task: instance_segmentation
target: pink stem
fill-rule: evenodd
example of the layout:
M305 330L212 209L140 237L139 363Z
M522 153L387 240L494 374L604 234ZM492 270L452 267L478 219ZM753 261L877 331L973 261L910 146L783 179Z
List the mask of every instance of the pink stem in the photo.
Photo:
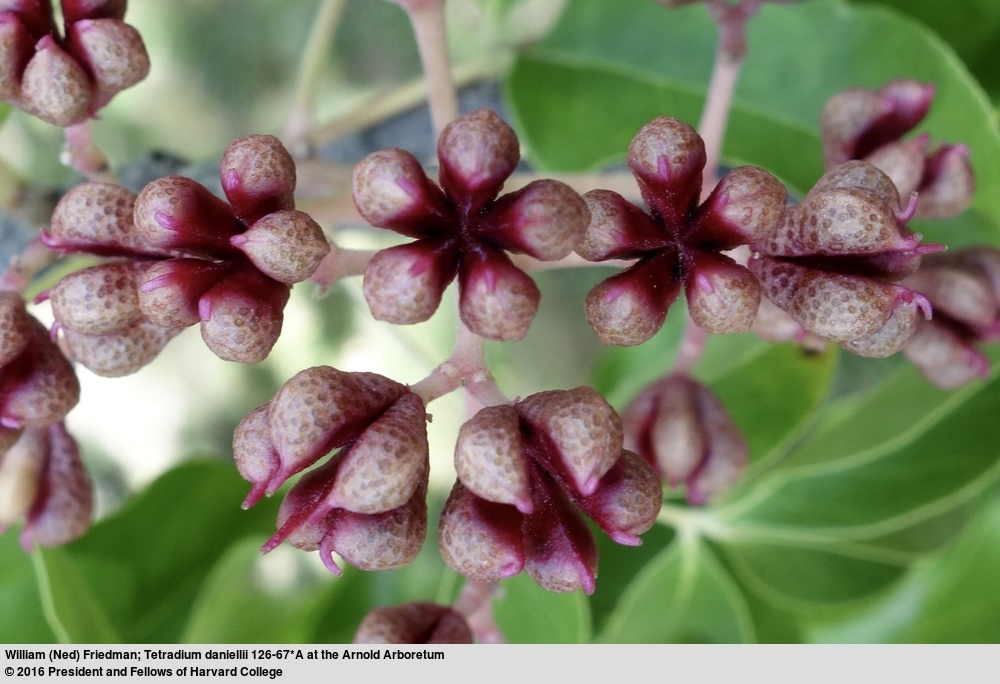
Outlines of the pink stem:
M707 333L695 324L688 314L686 319L685 330L679 344L678 355L675 361L673 371L675 372L688 374L700 359L707 341Z
M493 617L491 607L492 597L495 585L490 583L467 580L452 608L464 616L474 636L477 643L484 644L490 643L497 644L506 642L500 629Z
M703 197L707 196L716 185L724 138L734 94L747 50L746 25L759 9L760 0L741 0L734 6L726 0L709 0L708 9L718 25L719 30L714 67L698 131L705 143L706 155L705 176L702 192ZM697 326L688 315L684 334L681 340L675 367L676 372L689 372L700 359L707 341L707 333Z
M116 179L110 168L107 158L94 142L91 133L89 121L84 122L63 128L66 142L61 155L61 161L72 168L91 181L114 183Z
M415 35L427 86L430 112L436 139L447 124L458 116L458 108L457 97L452 76L445 29L444 0L394 0L405 8L409 16Z
M711 0L707 6L719 28L716 56L706 101L699 127L699 132L705 143L707 157L704 196L714 187L726 128L735 90L746 52L746 25L758 9L760 0L742 0L738 5L731 5L725 0Z
M431 372L426 378L411 386L411 390L420 396L425 405L461 387L465 388L467 392L483 406L491 406L509 403L509 399L503 394L486 365L484 351L484 339L469 330L464 324L460 323L454 347L451 356Z
M47 247L36 237L27 246L22 253L11 258L8 269L0 278L0 291L9 291L23 294L35 274L58 259L58 254Z
M331 243L331 251L321 262L315 273L308 279L315 284L326 290L339 280L345 277L355 276L363 274L368 263L378 250L360 250L340 248Z

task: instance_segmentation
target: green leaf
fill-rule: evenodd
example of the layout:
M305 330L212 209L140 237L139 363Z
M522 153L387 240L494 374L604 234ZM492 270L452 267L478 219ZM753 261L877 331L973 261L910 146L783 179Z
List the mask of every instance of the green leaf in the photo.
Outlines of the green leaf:
M179 639L202 583L233 541L248 534L262 536L273 529L278 501L269 499L247 512L239 506L248 486L230 464L221 462L190 462L164 474L133 502L115 515L95 526L87 536L65 548L65 552L75 563L114 627L126 642L174 643Z
M859 403L851 414L856 420L839 419L844 432L853 428L861 436L853 439L846 433L839 442L825 436L827 453L822 462L807 466L782 468L727 504L719 516L742 524L780 529L810 530L820 536L857 539L897 531L959 505L982 492L1000 477L1000 434L993 430L982 430L1000 410L1000 380L994 379L984 383L976 383L953 393L931 412L914 411L915 417L887 402L883 394ZM905 407L923 407L941 392L928 388L923 392L902 398ZM899 384L908 385L917 372L907 367ZM880 426L870 426L873 416ZM868 428L879 437L870 438Z
M618 643L734 643L751 642L755 639L750 613L741 593L705 543L694 537L680 539L666 548L647 565L630 585L598 641Z
M294 570L296 564L292 558L261 557L260 547L264 539L252 537L232 545L208 575L201 587L180 640L185 643L301 643L307 640L307 625L294 614L303 600L303 592L294 582L295 578L310 588L315 586L315 581L310 581L305 572ZM269 577L267 573L281 573L281 564L289 577Z
M916 382L916 370L905 368L885 386L825 417L814 432L786 461L742 487L716 509L692 512L669 509L660 517L681 527L694 525L717 542L741 580L767 600L782 609L806 613L853 607L888 589L918 556L943 546L960 533L984 493L1000 478L1000 433L986 428L1000 410L1000 379L976 383L949 395Z
M993 492L984 507L980 507L978 516L952 548L922 560L898 588L869 610L845 620L813 623L810 629L812 638L817 641L847 643L874 642L935 643L996 643L1000 638L1000 605L995 588L1000 579L1000 500Z
M581 591L565 594L553 593L541 588L524 572L515 577L501 582L498 595L493 602L493 613L503 635L511 643L534 643L545 644L568 643L587 643L591 637L591 618L586 598Z
M622 599L623 595L642 569L672 543L676 536L674 530L664 525L654 525L651 529L642 535L642 544L637 547L624 546L613 542L603 531L594 529L599 551L599 573L595 592L590 598L590 605L595 632L602 631Z
M927 588L923 609L902 636L903 640L910 642L951 643L997 643L1000 639L1000 600L996 588L1000 582L1000 503L995 496L993 502L952 552L942 557L924 570L924 583Z
M756 355L745 353L744 357L729 356L741 358L742 364L728 368L725 372L713 378L711 372L712 357L708 352L696 371L711 387L743 433L750 447L752 465L763 467L781 457L796 438L813 420L829 393L836 367L837 350L831 346L824 354L809 353L792 344L770 345L754 339ZM751 482L752 470L746 478Z
M51 603L62 637L72 643L119 643L121 639L111 623L102 604L68 552L61 548L37 549L36 566L41 590L49 596L43 598ZM107 579L114 576L114 569L107 573L100 573Z
M803 193L822 173L818 119L825 100L842 89L858 86L878 88L890 79L906 76L935 83L938 91L931 113L919 127L937 141L961 141L970 147L979 188L972 209L957 220L920 224L919 230L955 245L987 239L996 242L1000 216L1000 142L995 111L974 79L947 45L919 23L876 7L852 7L839 0L819 0L785 6L766 4L749 26L749 51L735 96L723 153L730 164L752 163L765 167ZM693 123L698 120L710 76L716 29L701 4L667 12L652 2L599 3L574 0L550 36L518 59L506 82L506 93L522 140L535 163L544 168L563 170L594 169L624 158L631 136L649 120L664 113Z
M953 6L936 0L851 0L856 4L878 4L919 20L930 30L934 31L952 47L995 100L1000 96L1000 70L996 66L996 36L1000 31L1000 4L992 0L963 0L961 12L955 12Z
M23 551L18 542L16 531L12 530L0 536L0 615L4 616L0 623L0 643L55 643L58 639L48 624L38 588L38 583L31 556Z
M818 611L851 608L884 590L906 573L906 566L863 557L849 555L837 547L808 546L802 543L768 543L765 538L747 538L745 542L723 544L726 556L742 579L755 591L772 604L784 610L808 613Z

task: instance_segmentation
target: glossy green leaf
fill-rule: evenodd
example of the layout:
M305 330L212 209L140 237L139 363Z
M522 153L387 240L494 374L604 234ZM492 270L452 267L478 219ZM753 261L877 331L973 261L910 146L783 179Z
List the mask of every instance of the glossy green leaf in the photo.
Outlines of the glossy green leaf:
M1000 70L996 65L996 37L1000 30L1000 4L992 0L963 0L960 11L955 11L954 5L936 0L851 0L855 4L876 4L889 8L918 20L930 30L934 31L952 47L995 100L1000 96Z
M951 553L941 557L924 571L923 577L927 591L923 608L904 633L901 640L911 642L952 643L997 643L1000 639L1000 596L996 591L1000 578L1000 502L994 497L994 501Z
M963 503L983 491L1000 477L1000 435L984 428L1000 410L1000 380L995 379L952 393L941 408L912 420L886 402L861 402L855 428L865 441L861 448L857 440L827 441L827 449L835 453L823 463L795 468L783 468L729 503L720 516L744 524L783 529L805 529L823 535L855 539L899 530ZM865 420L875 415L890 424L877 431L883 439L869 443ZM911 406L923 406L919 394L908 398ZM916 375L912 369L906 369L902 375ZM852 421L844 423L846 430Z
M595 531L599 552L599 569L596 592L589 598L595 633L602 631L630 585L646 566L674 541L676 535L674 530L664 525L655 525L642 535L642 544L637 547L624 546L616 543L601 531Z
M582 591L565 594L553 593L541 588L524 572L515 577L501 582L493 604L494 617L508 643L535 643L544 644L567 643L587 643L591 637L591 618L586 598Z
M947 643L996 643L1000 636L1000 604L995 589L1000 577L1000 501L992 492L975 520L951 549L923 559L897 589L866 611L839 621L813 622L809 629L812 638L818 641L848 643L870 642Z
M692 524L719 543L736 574L753 590L782 609L804 612L851 607L887 589L904 575L907 565L923 554L943 546L960 533L984 493L1000 478L1000 435L985 428L1000 411L1000 379L981 382L949 395L935 406L933 397L940 393L925 386L920 392L913 383L914 370L906 368L885 387L820 422L815 434L778 466L743 486L718 508L689 513L668 511L665 519L682 526ZM912 408L931 405L933 410L917 411L913 421L884 395L886 390L908 386L911 395L890 395ZM821 447L826 450L822 458L800 458L800 454ZM888 423L871 426L872 415ZM844 431L831 437L830 424Z
M800 192L808 189L822 172L818 119L825 100L838 91L851 86L879 87L890 79L907 76L937 84L937 94L931 114L918 128L939 141L962 141L970 147L979 190L972 209L943 232L930 223L919 228L954 245L984 239L996 240L1000 216L1000 148L995 112L980 88L948 46L919 23L878 7L853 7L837 0L817 0L788 6L765 5L749 27L749 51L736 92L723 154L730 163L752 163L766 167ZM505 86L516 123L533 160L544 168L565 170L596 168L624 158L628 143L638 128L657 115L666 114L694 123L699 119L714 55L715 27L700 4L668 12L646 0L603 3L575 0L550 36L518 60Z
M647 564L626 591L599 638L602 642L625 643L737 643L753 641L755 637L749 611L741 593L705 543L693 537L674 542Z
M711 368L705 368L705 362L712 362L708 356L696 370L696 375L702 375L742 431L750 447L751 463L763 466L780 457L791 443L813 420L829 393L836 367L837 351L832 347L822 354L809 353L792 344L772 346L760 343L757 356L743 356L743 363L714 378L710 376Z
M836 547L813 547L800 543L768 543L766 539L748 538L745 543L724 544L727 557L750 587L768 601L786 610L806 612L831 608L844 608L869 599L901 578L906 572L906 566L848 554Z

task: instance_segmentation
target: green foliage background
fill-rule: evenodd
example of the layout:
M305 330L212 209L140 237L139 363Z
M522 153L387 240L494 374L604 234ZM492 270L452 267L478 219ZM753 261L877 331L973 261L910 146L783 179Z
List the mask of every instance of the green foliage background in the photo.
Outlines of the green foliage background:
M501 583L495 618L511 642L992 642L1000 639L1000 496L1000 382L994 376L951 393L935 389L899 358L875 363L829 349L817 355L741 335L713 338L695 373L720 395L751 444L751 470L735 490L703 509L688 509L670 492L660 521L637 550L601 541L601 569L595 596L548 594L523 576ZM227 400L202 412L201 427L182 463L140 490L121 495L86 537L63 548L23 554L12 531L0 538L0 642L348 642L362 616L374 606L413 600L451 601L462 581L439 561L433 532L417 561L407 569L372 576L349 568L338 579L316 572L315 559L283 547L263 559L257 550L273 529L277 500L244 512L238 506L248 488L232 467L226 441L237 421L299 368L336 361L363 325L347 313L358 298L350 283L319 303L308 303L314 343L246 372L226 374ZM918 226L930 238L953 246L1000 242L1000 68L993 57L1000 34L1000 4L990 0L813 0L787 6L765 6L749 30L750 52L734 103L723 162L762 164L802 194L822 172L817 119L825 98L843 88L907 76L937 84L934 108L919 130L970 146L979 189L971 210L954 220ZM621 162L634 131L659 113L697 122L711 69L715 29L700 5L668 12L649 0L569 0L552 30L530 33L519 15L533 0L453 0L475 14L479 34L453 36L458 62L492 64L529 161L540 170L594 170ZM129 18L145 34L153 59L169 65L113 105L95 130L114 156L127 162L145 148L167 148L195 159L217 153L237 134L279 131L301 47L317 2L247 4L239 0L148 1L131 8ZM526 342L490 347L490 358L501 385L511 395L590 382L620 409L638 389L671 367L683 314L673 310L662 333L638 349L599 349L582 319L582 296L604 273L588 272L540 274L544 305ZM404 14L383 1L351 0L328 58L319 110L327 116L348 112L372 92L419 76ZM58 137L16 114L10 120L36 153L19 161L23 174L52 185L69 181L54 163ZM442 310L437 326L399 333L403 348L422 347L431 367L448 355L451 320ZM446 437L430 508L439 511L450 480ZM176 100L152 113L149 104L167 93ZM387 342L385 362L395 368L397 349ZM92 457L98 473L114 473L107 461Z

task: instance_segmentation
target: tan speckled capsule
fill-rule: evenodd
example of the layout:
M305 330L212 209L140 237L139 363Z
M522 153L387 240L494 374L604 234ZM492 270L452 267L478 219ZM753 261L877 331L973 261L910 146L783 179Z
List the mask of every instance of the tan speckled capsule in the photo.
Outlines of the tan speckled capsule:
M400 325L414 324L428 320L438 308L444 291L453 274L445 269L446 263L436 257L436 252L421 242L395 246L378 251L366 266L363 281L363 294L374 319Z
M330 253L330 245L319 225L308 214L293 210L283 210L267 214L257 221L246 232L231 237L230 244L244 252L261 272L276 280L290 285L303 281L312 276L325 256Z
M27 311L22 297L17 293L3 290L0 294L0 366L7 364L23 351L32 338L33 319Z
M142 317L138 296L138 280L145 267L144 263L128 262L114 262L83 269L62 278L50 291L49 298L55 319L64 327L86 335L103 335L124 329Z
M455 467L459 480L476 495L489 501L516 506L523 513L530 513L533 507L529 482L527 457L521 433L518 413L511 405L484 408L462 425L456 441L455 456Z
M589 211L583 198L565 184L557 181L545 179L533 182L521 189L501 197L490 211L490 227L483 233L484 237L499 242L512 251L525 253L542 261L558 260L570 254L582 238L589 222Z
M437 150L440 163L439 176L442 188L451 197L465 196L470 200L469 210L475 212L498 193L504 182L517 166L520 158L520 147L515 132L501 117L491 110L483 108L462 116L450 122L444 129L438 139Z
M504 252L496 250L490 256L464 254L459 274L460 292L459 310L462 321L473 332L488 339L507 341L523 340L537 311L541 295L538 287L528 275L513 264Z
M7 367L18 365L18 371L0 374L0 420L8 427L34 426L43 427L61 421L79 401L80 387L77 377L71 364L51 339L48 330L36 321L32 319L31 340L23 352L10 362Z
M328 568L334 563L330 554L334 551L341 555L345 561L360 569L368 571L383 571L408 565L418 554L426 537L427 523L427 470L425 469L418 486L408 501L399 507L382 513L370 515L339 510L331 514L333 521L320 546L321 557Z
M685 292L687 298L689 315L696 325L709 333L718 334L741 332L749 329L753 323L761 300L761 287L757 279L747 268L736 263L727 257L709 252L698 252L693 259Z
M181 330L165 328L143 318L139 318L123 328L110 333L99 335L89 335L67 328L62 331L61 343L69 356L96 374L105 377L120 377L134 373L151 362Z
M67 39L73 50L85 63L93 80L93 98L89 106L90 113L94 113L108 103L117 93L142 81L148 74L150 66L149 57L139 32L133 27L117 19L109 18L81 19L71 24Z
M381 513L401 506L410 498L420 482L421 475L428 467L429 450L426 429L426 416L422 400L414 392L406 392L398 399L376 420L367 427L343 455L331 490L326 499L326 505L358 513L371 514Z
M108 183L88 182L72 187L59 201L53 213L50 231L41 235L42 239L48 246L66 251L88 251L96 254L123 252L134 252L165 255L165 253L148 246L134 228L133 213L136 195L124 187Z
M326 366L318 366L301 371L283 385L271 403L269 421L270 439L280 456L281 466L268 487L268 493L272 493L290 476L315 462L331 450L358 436L369 424L373 417L382 413L407 390L404 386L383 376L372 373L349 373Z
M280 467L279 456L270 438L269 418L270 410L270 403L258 407L245 416L234 431L233 442L234 461L241 476L252 484L252 488L243 503L244 510L254 505L265 495L269 483Z
M438 527L439 552L445 564L469 579L476 581L495 581L516 575L524 568L524 557L522 540L522 516L513 506L494 503L477 497L458 480L454 485L442 512Z
M278 139L269 135L252 135L234 140L225 150L220 165L220 175L222 186L238 217L247 225L251 225L272 212L294 210L294 192L296 184L296 169L294 159Z
M761 283L765 296L788 313L807 330L832 341L840 343L866 338L877 333L887 323L901 287L890 283L860 276L839 274L807 268L793 262L766 257L749 260L750 267Z
M74 58L63 50L50 35L37 42L35 54L28 63L21 80L21 103L27 112L53 125L64 127L84 121L88 116L92 95L92 86L84 70Z
M571 485L582 495L592 494L597 488L599 481L621 455L623 437L621 421L616 412L599 393L588 387L578 387L571 390L557 390L535 393L514 405L519 415L531 428L544 437L552 447L550 456L554 466L568 475Z

